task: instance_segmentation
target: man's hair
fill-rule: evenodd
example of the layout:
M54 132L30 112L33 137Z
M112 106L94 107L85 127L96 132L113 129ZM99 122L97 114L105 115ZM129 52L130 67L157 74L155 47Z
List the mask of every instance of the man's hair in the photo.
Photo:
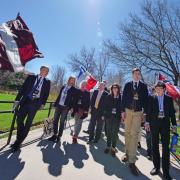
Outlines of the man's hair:
M134 74L134 72L140 72L141 74L141 70L139 68L135 68L132 70L132 74Z
M155 84L155 88L158 87L163 87L161 88L166 89L166 86L164 82L160 81L159 81Z
M48 66L44 66L44 65L40 67L40 70L44 69L48 69L49 72L49 67Z

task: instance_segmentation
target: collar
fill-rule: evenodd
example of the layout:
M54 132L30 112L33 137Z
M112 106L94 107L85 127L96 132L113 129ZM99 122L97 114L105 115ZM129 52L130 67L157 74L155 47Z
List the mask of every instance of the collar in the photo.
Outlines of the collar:
M39 73L37 77L39 78L37 79L42 78L43 81L44 79L44 77L40 76L40 75Z

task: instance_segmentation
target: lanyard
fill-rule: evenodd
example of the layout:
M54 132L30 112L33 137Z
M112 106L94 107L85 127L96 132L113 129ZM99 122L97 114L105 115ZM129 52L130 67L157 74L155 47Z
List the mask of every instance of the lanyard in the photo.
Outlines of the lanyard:
M164 97L162 96L158 96L159 110L161 112L165 111L163 110L163 106L164 102L163 104L164 100Z

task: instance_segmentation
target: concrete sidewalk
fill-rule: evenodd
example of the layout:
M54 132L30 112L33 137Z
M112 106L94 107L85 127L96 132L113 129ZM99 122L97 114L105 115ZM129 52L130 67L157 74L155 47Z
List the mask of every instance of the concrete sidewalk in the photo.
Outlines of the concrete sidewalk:
M42 129L37 129L30 132L26 140L25 145L20 151L13 154L10 154L9 147L5 147L0 153L0 180L41 180L39 179L48 180L52 180L56 179L67 180L112 180L119 179L132 180L137 179L141 180L152 179L157 180L162 178L158 176L151 177L149 173L153 166L152 162L145 157L146 153L146 148L144 134L142 137L142 148L138 154L138 160L136 164L142 173L139 177L132 176L128 168L128 165L121 162L121 158L123 154L124 146L124 133L122 128L119 135L118 148L117 158L113 158L109 153L108 155L104 154L104 150L106 146L105 141L105 137L103 137L99 143L94 145L86 145L87 137L85 133L81 132L80 136L79 144L71 144L72 140L70 134L70 129L65 130L62 139L61 146L59 143L55 144L47 141L46 139L40 140L39 138L42 134ZM180 170L178 166L172 158L171 175L176 179L180 179ZM6 139L2 139L0 142L0 148L6 143ZM83 123L83 130L87 128L88 123L87 121Z

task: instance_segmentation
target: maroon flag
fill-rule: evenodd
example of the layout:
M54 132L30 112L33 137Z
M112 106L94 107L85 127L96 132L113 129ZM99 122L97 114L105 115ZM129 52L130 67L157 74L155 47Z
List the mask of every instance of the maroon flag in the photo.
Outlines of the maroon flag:
M180 92L178 88L169 82L166 78L166 77L161 74L159 74L159 80L164 82L166 86L166 90L168 95L172 97L174 100L180 98Z
M18 72L23 71L26 63L34 58L39 57L43 57L42 53L40 53L33 37L33 35L21 17L18 15L16 19L14 20L9 21L0 25L0 69L4 70L8 70Z

